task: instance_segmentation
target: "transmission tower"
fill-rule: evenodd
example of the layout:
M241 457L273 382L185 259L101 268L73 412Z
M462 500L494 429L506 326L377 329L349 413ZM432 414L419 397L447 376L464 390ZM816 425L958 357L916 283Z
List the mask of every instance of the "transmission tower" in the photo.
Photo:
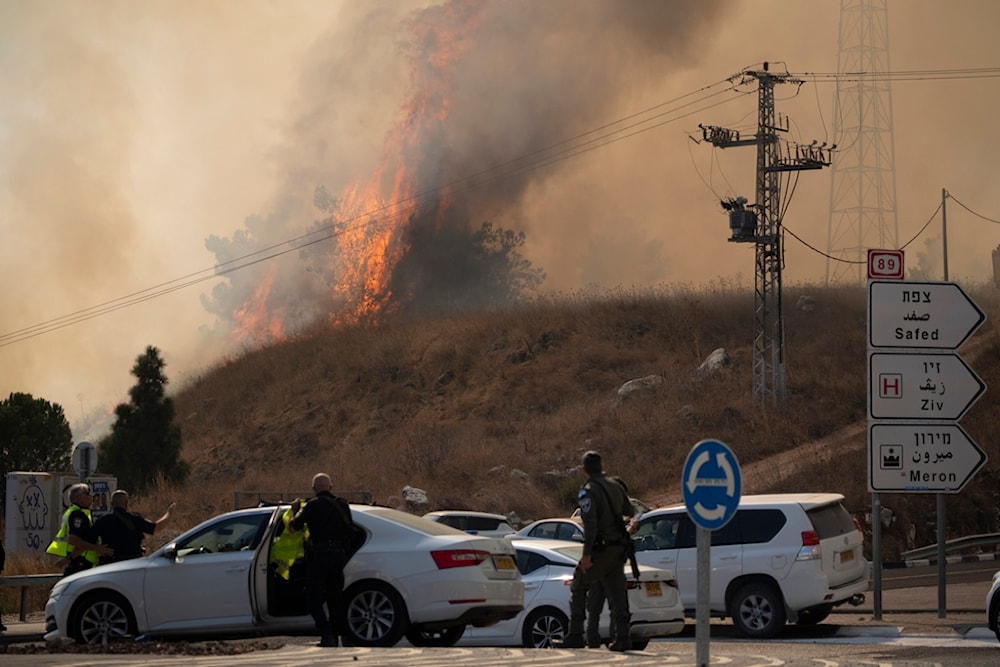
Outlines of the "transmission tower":
M832 172L827 249L826 284L841 282L863 283L867 276L866 253L869 248L898 249L898 221L897 216L891 92L889 79L877 75L890 71L887 16L887 0L841 0L837 81L834 105L833 138L840 145Z
M779 132L788 132L787 117L784 128L777 123L774 102L774 85L787 83L800 85L804 82L788 74L771 72L766 61L761 70L745 70L733 78L742 86L756 81L758 88L758 127L755 137L743 139L736 131L721 127L700 125L705 140L717 147L756 146L756 201L751 206L744 197L722 201L722 207L729 211L731 237L728 241L755 243L755 290L753 372L753 393L763 402L784 399L786 392L783 325L781 296L783 256L782 238L783 234L780 177L781 173L821 168L830 164L830 149L824 144L798 145L779 141Z

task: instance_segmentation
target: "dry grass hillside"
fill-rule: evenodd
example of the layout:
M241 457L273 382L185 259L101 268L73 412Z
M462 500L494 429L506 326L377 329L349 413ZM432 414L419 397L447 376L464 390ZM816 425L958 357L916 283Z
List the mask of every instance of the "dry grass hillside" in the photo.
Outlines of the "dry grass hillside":
M235 492L306 493L313 471L328 471L340 490L369 490L376 503L398 505L404 486L427 490L431 509L462 508L516 514L524 520L570 513L581 477L572 471L584 450L594 447L604 453L606 469L626 479L634 495L656 504L679 499L679 476L685 458L694 444L707 437L724 441L734 450L744 470L744 492L834 491L846 494L849 507L860 516L870 507L865 453L867 292L862 288L790 287L784 293L788 393L785 402L763 407L751 394L753 293L724 287L697 291L680 289L658 294L621 293L530 304L516 309L444 319L390 320L377 325L338 329L318 327L284 342L223 363L176 392L175 401L184 439L183 456L193 467L186 489L161 489L138 503L152 515L171 500L179 500L177 530L233 506ZM993 324L1000 314L995 288L966 288L990 319L961 351L990 389L961 423L992 459L962 493L948 497L950 535L1000 529L997 480L1000 377L1000 342ZM897 519L886 531L884 559L896 558L898 550L934 541L934 494L883 494L882 504L894 510ZM653 375L663 377L662 386L618 400L617 390L627 381ZM719 373L701 377L697 368L716 348L725 348L732 362ZM813 297L815 310L796 307L800 296Z

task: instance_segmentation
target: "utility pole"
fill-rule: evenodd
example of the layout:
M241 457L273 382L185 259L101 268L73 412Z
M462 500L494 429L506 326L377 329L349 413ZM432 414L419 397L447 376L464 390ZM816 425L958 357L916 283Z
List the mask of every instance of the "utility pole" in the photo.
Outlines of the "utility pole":
M756 200L751 206L743 196L720 203L729 212L731 235L729 241L755 244L755 284L753 374L753 393L763 403L784 400L786 392L782 300L783 234L780 201L780 175L784 172L819 169L830 165L830 148L814 140L809 146L785 142L783 153L779 144L778 132L788 132L787 117L783 128L777 123L774 102L774 87L778 84L802 85L803 81L788 74L771 72L766 61L761 70L745 70L736 76L740 86L756 82L758 86L758 126L756 136L742 139L738 132L721 127L700 125L704 140L719 148L757 146L756 175Z
M842 145L836 164L832 166L828 232L826 282L832 284L847 282L864 286L866 277L866 253L869 248L898 248L898 222L891 85L888 79L878 75L890 71L887 0L841 0L837 78L833 122L833 139Z

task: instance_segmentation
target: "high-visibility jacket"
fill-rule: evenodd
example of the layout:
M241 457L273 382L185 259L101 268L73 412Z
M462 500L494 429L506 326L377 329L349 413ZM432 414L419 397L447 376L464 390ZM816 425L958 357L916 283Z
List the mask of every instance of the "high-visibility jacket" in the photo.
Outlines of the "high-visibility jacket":
M275 572L284 579L288 580L291 567L299 559L304 557L305 553L304 545L308 534L308 529L298 532L294 532L289 529L289 522L293 515L292 509L290 508L283 513L282 520L284 527L283 532L271 546L270 562L275 565Z
M71 553L72 546L68 543L69 525L69 518L74 512L79 511L83 512L92 526L92 518L91 511L73 504L64 513L61 520L60 528L53 540L47 548L46 553L52 555L63 558L75 558L81 555L93 565L99 565L99 557L96 551L85 551L81 554Z

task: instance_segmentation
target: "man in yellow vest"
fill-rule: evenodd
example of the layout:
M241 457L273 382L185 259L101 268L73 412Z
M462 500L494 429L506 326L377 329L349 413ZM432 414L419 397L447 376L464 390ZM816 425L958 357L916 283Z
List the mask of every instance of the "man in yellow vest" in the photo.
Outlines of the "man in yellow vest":
M89 486L85 483L71 485L68 492L70 506L63 514L59 530L47 549L46 553L57 556L67 561L64 571L64 577L90 568L98 564L100 556L111 556L115 552L110 547L93 543L92 530L92 518L90 509L92 500Z
M272 543L269 561L274 578L270 580L273 593L269 599L269 607L272 614L278 616L304 614L306 610L304 601L306 596L304 576L301 571L304 569L305 541L308 535L308 528L300 533L289 530L289 522L305 502L297 498L283 514L282 518L283 526L278 537Z

